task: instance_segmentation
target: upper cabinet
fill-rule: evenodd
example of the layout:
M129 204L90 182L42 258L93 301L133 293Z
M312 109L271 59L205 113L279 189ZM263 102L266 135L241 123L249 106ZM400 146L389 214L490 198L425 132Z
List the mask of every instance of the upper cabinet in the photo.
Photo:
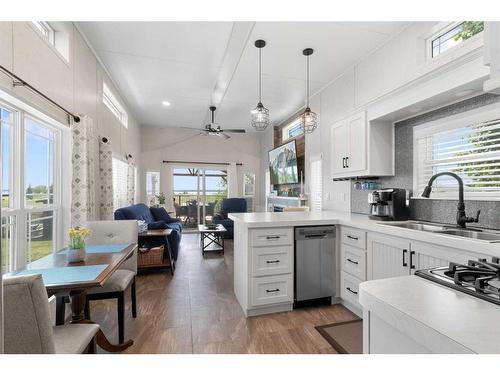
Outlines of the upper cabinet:
M368 123L366 113L366 111L360 111L351 116L334 124L331 128L331 172L332 178L342 178L362 176L371 176L394 175L393 147L393 125L386 123Z

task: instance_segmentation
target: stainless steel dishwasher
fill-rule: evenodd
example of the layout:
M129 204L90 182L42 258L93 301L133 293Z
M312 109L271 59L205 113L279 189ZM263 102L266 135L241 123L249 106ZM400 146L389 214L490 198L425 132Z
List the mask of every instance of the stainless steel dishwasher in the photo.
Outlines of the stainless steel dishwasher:
M295 260L294 301L296 306L302 305L306 301L324 299L331 302L331 297L335 296L335 226L298 227L295 228Z

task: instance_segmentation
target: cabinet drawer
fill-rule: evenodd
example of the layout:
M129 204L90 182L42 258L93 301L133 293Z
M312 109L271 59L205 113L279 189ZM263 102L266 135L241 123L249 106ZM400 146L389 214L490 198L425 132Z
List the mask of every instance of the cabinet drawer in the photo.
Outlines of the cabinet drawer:
M366 280L366 252L363 250L344 244L341 245L342 270L356 277L361 280Z
M342 227L341 232L342 243L343 243L365 250L366 248L366 232L361 230L348 227Z
M256 247L251 249L252 253L252 276L256 276L275 275L289 273L293 272L293 246L286 246Z
M251 303L253 306L257 306L282 303L292 303L293 299L293 283L291 274L286 275L272 276L268 276L253 278L251 280Z
M293 237L293 228L287 227L289 228L281 228L259 229L251 229L251 246L270 246L289 245L293 245L294 238Z
M341 272L341 298L361 309L361 305L359 303L359 285L362 281L350 275L345 272Z

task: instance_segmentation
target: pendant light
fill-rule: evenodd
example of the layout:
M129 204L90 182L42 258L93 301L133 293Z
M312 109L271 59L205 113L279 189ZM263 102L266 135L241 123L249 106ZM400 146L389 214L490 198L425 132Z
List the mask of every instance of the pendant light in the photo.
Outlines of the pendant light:
M309 104L309 58L313 53L313 48L307 48L303 50L303 55L306 56L307 61L306 72L307 70L306 77L306 108L302 116L302 120L305 133L312 133L317 127L317 114L311 111Z
M261 131L265 130L268 126L270 124L269 111L262 103L261 97L262 95L262 76L261 67L262 61L261 56L262 48L264 48L267 43L263 40L256 40L255 45L259 50L259 63L258 67L259 75L259 81L258 85L259 89L259 101L255 109L251 110L251 124L256 130Z

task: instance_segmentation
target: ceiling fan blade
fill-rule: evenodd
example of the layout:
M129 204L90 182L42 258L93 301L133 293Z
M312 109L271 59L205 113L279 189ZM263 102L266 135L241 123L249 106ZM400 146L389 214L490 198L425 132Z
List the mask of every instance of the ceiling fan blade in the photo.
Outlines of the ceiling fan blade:
M226 132L233 133L246 133L246 130L244 129L225 129L222 131Z
M226 139L226 140L231 138L230 136L222 132L219 132L218 135L220 135Z
M201 131L205 129L203 129L192 127L187 127L181 126L183 127L178 127L181 129L194 130Z

